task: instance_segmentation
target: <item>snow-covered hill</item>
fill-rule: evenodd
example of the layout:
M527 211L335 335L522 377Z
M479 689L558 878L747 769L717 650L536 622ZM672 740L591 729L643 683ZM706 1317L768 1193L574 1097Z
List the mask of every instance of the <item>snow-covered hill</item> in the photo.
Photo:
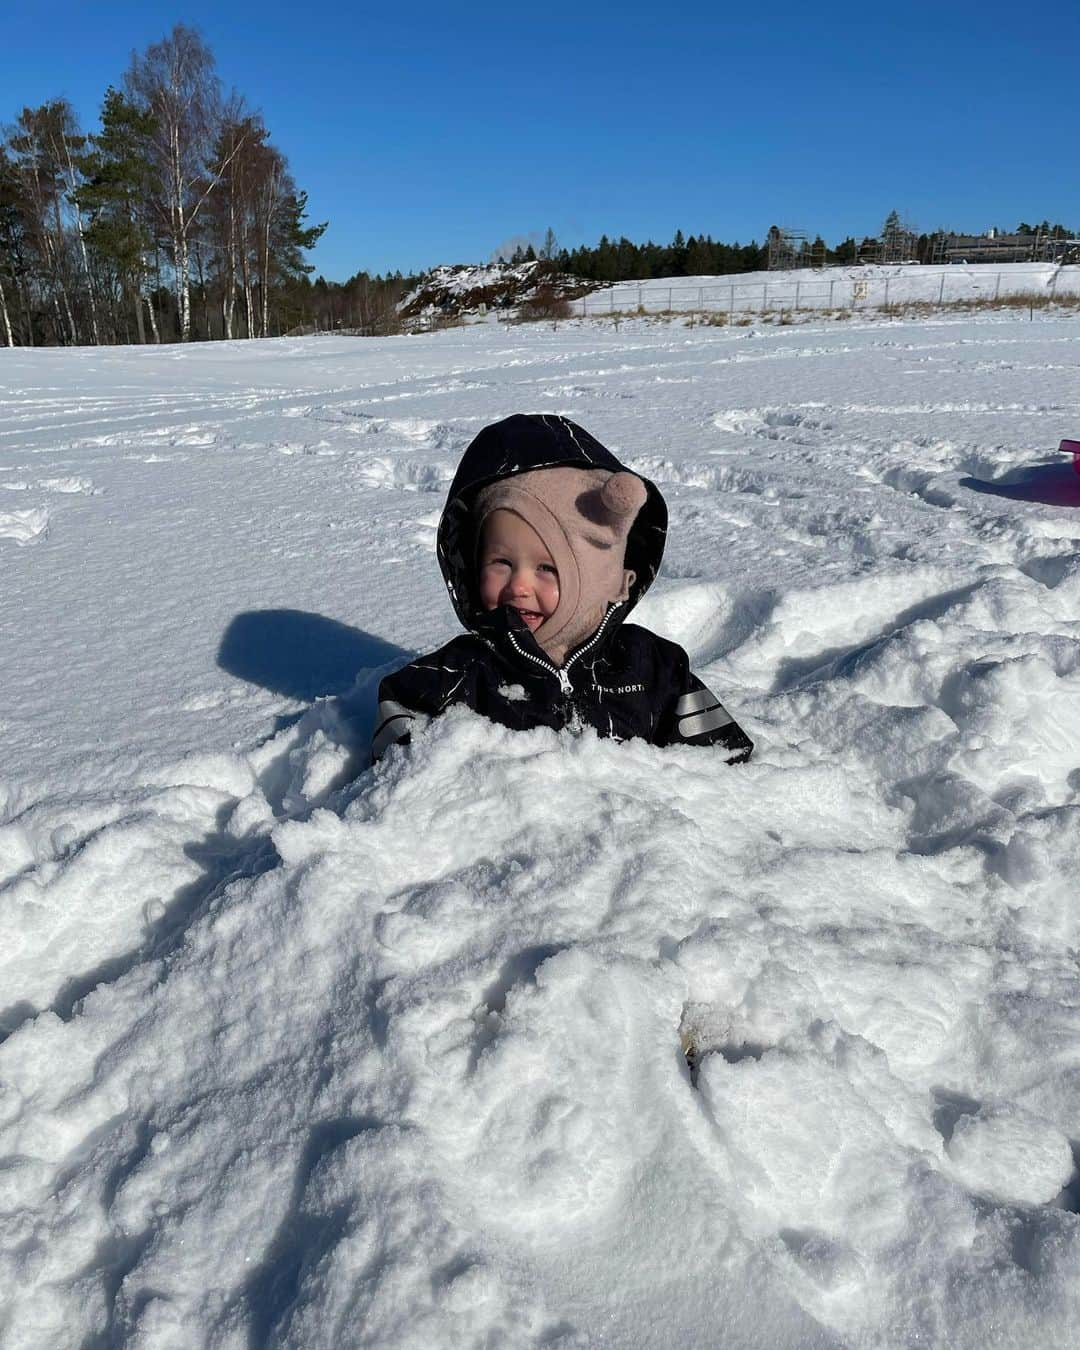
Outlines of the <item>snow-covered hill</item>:
M543 1347L1071 1346L1080 1312L1080 910L1080 479L1055 446L1080 428L1080 335L1074 319L1035 317L706 329L651 325L476 328L393 340L317 339L134 350L0 351L0 1236L0 1343L8 1347L486 1346ZM751 764L728 770L713 755L540 732L512 735L464 712L448 716L373 772L361 764L375 678L455 630L432 550L441 499L461 451L482 424L517 410L568 413L664 488L673 516L667 563L639 618L680 642L759 744ZM697 1045L696 1084L681 1050Z
M621 283L594 291L576 302L573 311L583 317L613 312L703 311L742 316L777 311L871 311L886 306L940 307L944 305L985 304L1022 297L1073 300L1080 295L1080 266L1042 263L990 265L867 265L744 273L719 276L675 277Z
M527 313L530 303L536 306L538 291L549 298L574 298L593 288L591 284L566 275L549 273L536 260L519 264L447 265L434 268L399 304L398 313L406 327L413 329L428 327L441 320L463 318L477 322L490 312L497 317L500 312Z
M540 277L535 263L436 267L401 303L398 310L405 325L415 330L451 318L473 323L526 313L539 284L569 300L574 317L634 314L701 313L748 323L755 316L781 312L790 319L799 314L849 315L912 310L906 317L950 307L1006 307L1035 299L1037 305L1061 301L1071 309L1080 297L1080 266L1043 263L988 265L870 265L658 278L602 286L568 276Z

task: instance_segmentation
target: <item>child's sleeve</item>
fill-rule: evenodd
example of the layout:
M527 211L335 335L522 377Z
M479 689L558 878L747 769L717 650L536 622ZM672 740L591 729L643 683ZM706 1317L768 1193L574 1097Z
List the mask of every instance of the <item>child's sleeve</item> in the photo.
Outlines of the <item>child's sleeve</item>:
M753 749L753 742L719 700L689 668L689 659L680 648L674 672L674 690L661 714L657 727L656 743L660 745L718 746L724 752L729 763L741 763L749 759Z
M432 655L420 658L380 681L371 752L372 762L377 761L393 743L408 743L413 731L419 730L430 718L438 715L456 700L466 681L466 665L443 650Z

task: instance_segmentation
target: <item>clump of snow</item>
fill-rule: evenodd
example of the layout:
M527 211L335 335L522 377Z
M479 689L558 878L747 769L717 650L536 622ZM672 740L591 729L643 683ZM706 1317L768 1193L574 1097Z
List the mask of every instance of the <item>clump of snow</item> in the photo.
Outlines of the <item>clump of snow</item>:
M47 532L49 520L48 508L44 506L12 511L0 511L0 540L12 540L19 545L31 543Z
M0 1333L5 1346L339 1345L1068 1346L1080 1315L1080 1202L1074 1150L1080 1113L1080 912L1080 479L1054 449L1080 413L1063 380L1080 342L1071 321L993 319L770 330L467 330L395 340L295 340L207 347L3 353L10 410L0 467L100 488L62 493L35 548L6 550L0 600L3 761L0 806ZM475 429L510 412L556 406L662 485L672 511L668 561L636 618L678 641L758 742L752 762L729 770L711 753L499 728L458 709L370 768L363 757L379 675L455 631L432 549L439 496Z
M1016 1203L1032 1205L1046 1204L1055 1199L1073 1173L1073 1159L1068 1140L1060 1129L1041 1117L1013 1104L1007 1103L1001 1105L985 1104L973 1113L961 1113L945 1146L953 1173L966 1187Z
M91 480L83 477L73 476L41 479L38 484L39 488L65 494L71 494L94 493L94 487Z

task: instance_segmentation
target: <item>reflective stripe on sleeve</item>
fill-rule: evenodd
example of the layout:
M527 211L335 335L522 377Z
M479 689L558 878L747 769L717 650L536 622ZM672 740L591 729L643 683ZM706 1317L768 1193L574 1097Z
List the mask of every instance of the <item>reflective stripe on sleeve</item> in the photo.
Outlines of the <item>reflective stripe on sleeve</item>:
M735 721L722 706L718 704L712 709L692 716L684 717L678 722L678 730L681 737L688 739L729 725Z
M372 741L372 758L376 759L391 745L409 734L415 714L404 706L392 700L384 700L379 706L376 720L377 730Z
M717 705L719 701L706 687L680 697L676 705L676 716L681 717L710 708Z

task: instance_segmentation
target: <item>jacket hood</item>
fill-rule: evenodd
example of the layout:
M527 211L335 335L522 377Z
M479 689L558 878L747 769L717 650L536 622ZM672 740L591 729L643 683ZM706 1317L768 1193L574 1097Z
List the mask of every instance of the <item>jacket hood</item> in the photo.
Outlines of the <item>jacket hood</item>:
M474 504L479 490L491 483L533 470L565 465L616 472L631 471L587 431L565 417L552 414L516 414L482 429L467 448L452 482L437 531L437 553L444 580L457 616L466 628L473 628L484 612L479 599ZM630 611L647 591L659 569L666 541L667 507L658 487L642 477L648 495L629 532L624 565L636 574L622 617Z

